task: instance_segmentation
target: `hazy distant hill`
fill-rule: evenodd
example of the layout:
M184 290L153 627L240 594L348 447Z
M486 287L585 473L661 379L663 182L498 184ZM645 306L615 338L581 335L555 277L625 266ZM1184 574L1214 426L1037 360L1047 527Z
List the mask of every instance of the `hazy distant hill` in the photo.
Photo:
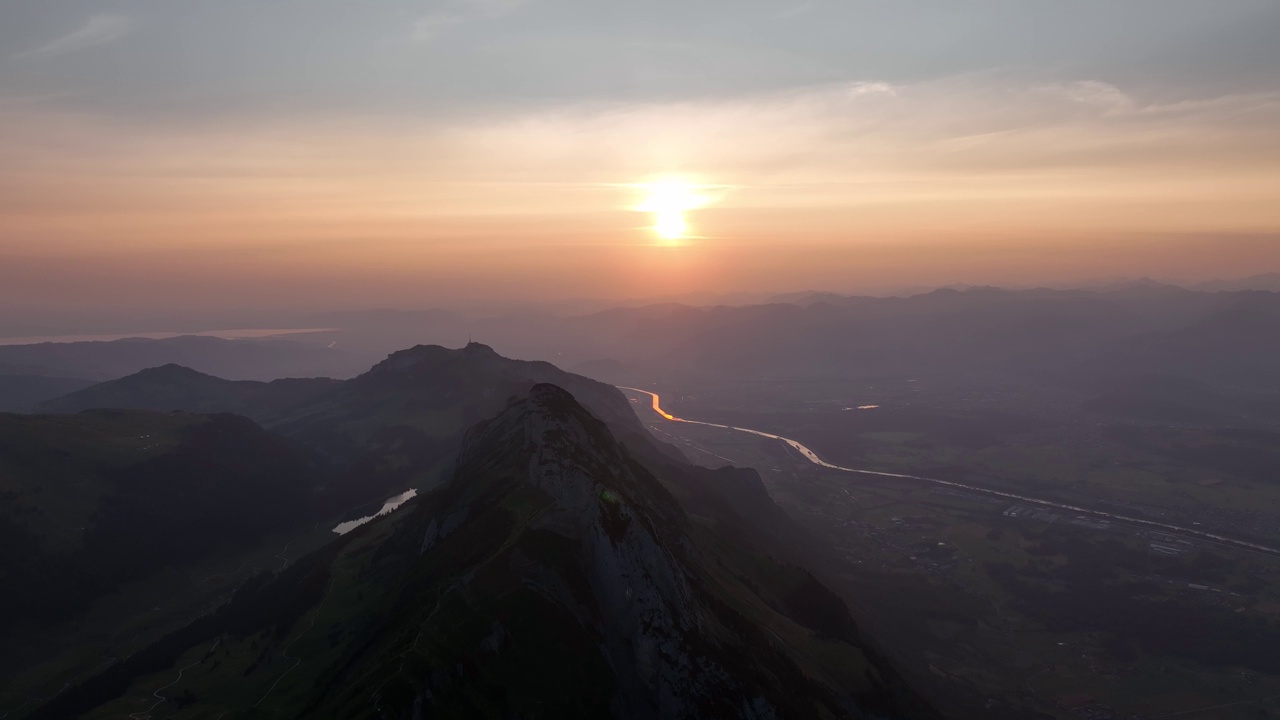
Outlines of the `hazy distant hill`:
M244 587L231 603L58 696L33 717L69 717L95 707L106 716L129 707L121 693L144 674L176 675L179 665L199 681L198 692L182 696L188 712L213 716L244 711L279 717L667 718L934 717L863 638L842 602L807 572L732 541L715 523L692 522L660 481L563 389L538 384L469 431L450 482L416 501L414 508L360 529L280 573Z
M148 368L171 364L179 364L199 371L234 380L269 380L286 377L350 377L368 368L371 362L367 356L349 353L343 350L276 338L230 340L200 336L183 336L165 339L130 338L106 342L74 342L0 346L0 367L8 374L55 376L105 380L121 377Z
M703 308L676 306L613 310L574 320L609 349L603 355L651 375L689 373L726 377L846 378L928 375L951 377L1013 376L1035 381L1074 382L1104 374L1163 373L1215 384L1263 383L1280 388L1280 377L1266 369L1280 365L1280 293L1205 293L1164 285L1146 284L1110 292L1043 290L1010 291L991 288L943 290L905 298L826 297L805 306L790 304Z
M76 391L94 384L95 381L77 378L39 376L41 375L10 375L0 374L0 412L26 411L43 402Z
M1201 283L1193 286L1195 290L1211 292L1261 291L1280 292L1280 273L1271 272L1233 280L1220 280Z
M612 309L581 316L558 316L544 311L473 318L446 311L356 310L298 318L299 322L335 329L292 339L224 340L196 337L0 347L0 374L55 376L104 380L171 363L227 379L269 380L287 377L354 377L394 350L421 344L455 345L471 335L509 357L545 359L565 368L609 358L633 378L709 373L730 378L768 376L854 378L909 374L938 374L952 377L1002 375L1036 378L1093 375L1097 365L1124 360L1116 372L1146 371L1152 362L1212 383L1235 376L1228 348L1205 351L1207 323L1232 324L1237 315L1261 312L1264 319L1274 316L1280 293L1235 290L1229 283L1211 292L1142 280L1095 290L1006 290L988 287L950 288L901 297L844 296L832 293L795 293L762 305L694 306L669 303ZM1178 369L1179 354L1191 350L1200 355L1193 367ZM1238 287L1265 287L1267 276L1261 276ZM1264 322L1255 331L1268 334L1276 328ZM1166 335L1169 344L1157 350L1157 337ZM1271 352L1264 343L1247 350Z
M345 328L332 334L339 347L397 347L416 338L456 338L472 332L506 356L546 359L610 379L672 378L687 374L729 379L769 377L838 379L919 376L977 379L1008 377L1030 382L1091 383L1101 374L1168 373L1216 385L1270 380L1250 365L1240 374L1245 357L1262 365L1278 359L1266 338L1275 334L1280 294L1264 292L1206 292L1145 280L1110 286L1105 290L1003 289L987 287L950 288L902 297L843 296L831 293L799 293L762 305L696 307L671 303L615 308L575 318L536 314L467 318L449 313L376 311L309 318ZM1217 335L1234 326L1239 337L1224 344Z
M150 368L122 378L105 382L41 404L40 412L70 412L105 407L198 412L232 412L249 416L289 433L343 434L346 442L363 441L376 434L376 428L401 426L432 435L459 435L463 429L500 408L508 398L540 382L553 382L569 389L594 412L625 434L641 433L641 427L625 397L612 386L561 370L550 363L505 359L485 345L473 343L458 351L436 346L420 346L394 353L355 379L343 381L324 378L282 379L269 382L227 380L174 364Z
M353 404L366 403L373 399L389 404L385 411L415 415L427 412L435 414L448 408L468 416L468 425L502 407L511 396L527 391L533 384L554 383L567 390L594 414L613 427L625 432L641 432L641 425L629 403L618 389L610 385L567 372L548 362L524 361L503 357L483 343L471 343L458 351L436 346L420 346L394 353L366 373L345 384L335 395Z
M232 412L250 417L275 431L299 440L327 458L343 473L334 486L333 504L354 506L412 486L426 486L438 480L448 467L467 427L501 409L510 397L527 392L535 383L548 382L563 386L625 438L650 443L626 398L613 386L566 372L548 363L520 361L502 357L486 346L474 342L459 351L436 346L420 346L394 353L358 378L344 381L325 379L280 379L270 383L226 380L175 365L153 368L85 389L38 406L41 412L70 412L101 407L202 412Z
M570 369L575 373L603 381L611 381L615 383L624 383L624 379L629 379L634 371L619 361L606 358L577 363Z
M179 410L190 412L232 412L261 420L275 417L291 408L305 404L339 385L341 381L323 378L282 379L269 382L226 380L175 364L149 368L125 377L97 384L40 404L35 409L43 413L71 413L94 408L126 408L162 411Z

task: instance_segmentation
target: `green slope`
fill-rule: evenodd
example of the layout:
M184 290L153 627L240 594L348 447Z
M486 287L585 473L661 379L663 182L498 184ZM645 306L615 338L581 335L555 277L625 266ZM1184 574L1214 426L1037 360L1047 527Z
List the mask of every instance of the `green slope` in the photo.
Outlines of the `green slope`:
M723 530L738 521L693 522L660 480L616 441L609 429L558 388L542 385L469 432L451 481L416 500L410 509L368 525L275 576L252 583L221 609L61 695L32 717L114 717L144 710L162 696L162 716L179 718L474 717L867 717L873 713L930 717L885 664L865 648L842 603L804 571L737 543Z

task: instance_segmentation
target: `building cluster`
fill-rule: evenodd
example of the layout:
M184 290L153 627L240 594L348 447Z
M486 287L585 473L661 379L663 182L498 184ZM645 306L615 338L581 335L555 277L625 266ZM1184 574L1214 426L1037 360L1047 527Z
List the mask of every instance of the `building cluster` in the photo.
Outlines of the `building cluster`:
M1005 517L1030 519L1052 524L1063 516L1043 508L1027 505L1014 504L1002 513Z

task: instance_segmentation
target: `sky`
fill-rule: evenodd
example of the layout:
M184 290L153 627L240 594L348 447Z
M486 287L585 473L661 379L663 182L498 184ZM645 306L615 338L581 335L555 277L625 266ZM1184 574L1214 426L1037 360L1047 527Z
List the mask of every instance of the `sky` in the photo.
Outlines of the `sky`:
M972 283L1024 286L1127 276L1204 280L1280 270L1280 2L1272 0L815 0L759 1L464 0L375 2L320 0L0 0L0 308L424 307L452 298L559 299L874 288Z

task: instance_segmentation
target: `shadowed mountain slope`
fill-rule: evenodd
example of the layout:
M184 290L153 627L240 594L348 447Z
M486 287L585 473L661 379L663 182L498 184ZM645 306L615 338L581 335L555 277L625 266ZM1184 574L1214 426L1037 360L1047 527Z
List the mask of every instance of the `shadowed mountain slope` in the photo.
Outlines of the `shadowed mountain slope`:
M640 432L642 428L625 398L615 387L561 370L550 363L514 360L502 357L485 345L474 342L457 351L437 346L418 346L392 354L367 372L347 382L325 378L285 379L268 382L227 380L175 364L146 369L119 379L104 382L39 405L39 412L72 412L101 407L196 412L235 412L291 432L319 425L346 427L356 437L367 435L374 424L367 421L375 416L383 426L404 423L446 434L455 433L496 411L511 395L523 392L536 383L551 382L566 388L594 413L623 433Z
M192 683L173 692L188 701L165 710L175 718L211 716L393 718L445 717L694 718L934 717L865 644L842 602L805 571L733 543L706 525L691 521L672 494L598 421L561 388L540 384L468 432L450 481L415 501L412 509L369 524L275 576L248 585L228 605L61 695L33 717L110 716L131 706L127 698L183 667Z
M26 411L44 402L93 385L94 381L76 378L18 374L14 375L0 374L0 412L21 412Z
M35 408L40 413L71 413L94 408L123 408L162 411L182 410L188 412L230 412L264 420L312 401L341 382L327 378L283 379L267 382L243 380L239 381L227 380L174 364L145 369L125 377L97 384L42 403Z
M188 335L162 339L130 338L108 341L53 342L0 346L0 368L7 374L81 377L100 381L117 378L148 368L173 363L193 368L199 371L237 380L269 380L285 377L306 377L319 376L350 377L369 367L370 360L365 356L288 339L264 338L231 340L214 337Z
M0 415L0 575L7 590L0 595L0 638L18 622L30 627L72 616L119 585L166 568L179 568L216 553L246 548L273 531L302 522L316 510L316 490L325 484L327 473L296 443L268 432L246 418L229 415L162 414L142 411L103 410L68 416Z
M427 487L441 479L466 428L502 408L510 397L527 392L535 383L552 382L567 389L620 436L635 444L650 442L626 398L612 386L566 372L549 363L521 361L501 357L489 347L474 342L458 351L437 346L420 346L396 352L364 374L347 381L324 379L286 379L264 382L226 380L175 365L153 368L100 384L41 405L41 412L71 412L98 407L240 413L279 433L298 439L333 462L346 476L335 485L337 505L355 506L411 486Z

